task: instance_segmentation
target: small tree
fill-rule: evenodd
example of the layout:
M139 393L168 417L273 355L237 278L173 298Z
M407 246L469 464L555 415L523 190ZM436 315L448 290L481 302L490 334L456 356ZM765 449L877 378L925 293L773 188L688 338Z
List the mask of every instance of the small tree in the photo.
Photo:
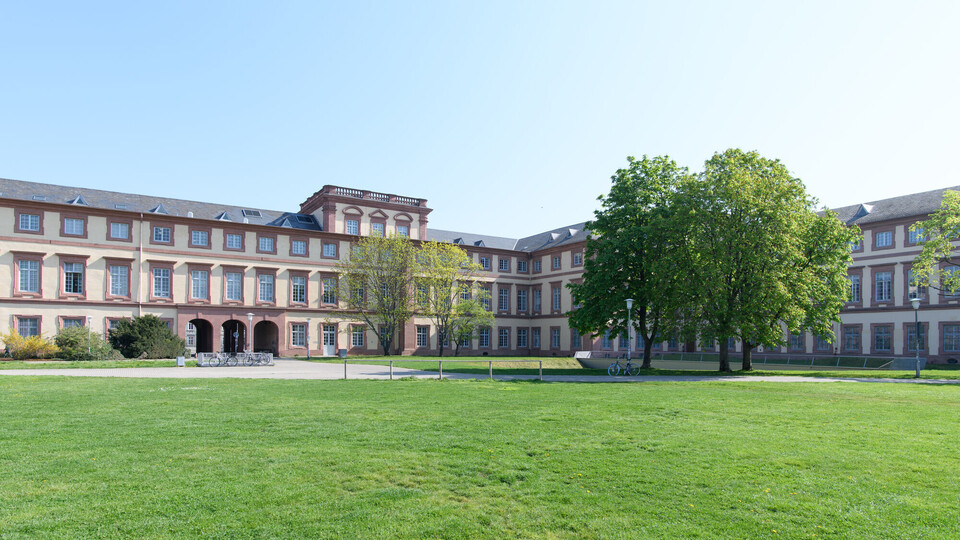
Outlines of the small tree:
M411 317L414 311L411 300L411 292L414 286L413 273L415 262L415 250L411 241L404 237L393 236L389 237L370 236L362 238L353 247L349 257L336 266L340 274L340 298L347 308L374 330L385 355L390 355L397 332Z
M111 345L119 351L125 358L170 358L186 354L186 345L183 339L175 335L166 322L153 315L145 315L131 319L120 320L116 328L109 331L109 338Z
M459 304L470 300L468 282L473 280L480 269L479 265L473 262L467 253L456 244L433 242L425 242L417 252L417 265L418 307L421 313L432 320L437 330L439 356L443 357L445 341L452 337L452 325L458 314L465 315L471 311L457 310Z
M87 328L79 326L62 328L53 341L59 349L59 359L81 361L112 358L119 354L107 341L102 338L100 334L93 332L88 332Z
M960 238L960 192L948 190L943 195L940 208L925 221L918 222L910 227L910 231L916 235L923 244L922 250L913 261L913 279L909 286L914 287L930 286L946 294L953 294L960 290L960 272L955 270L960 263L960 257L956 257L955 241Z
M22 336L12 328L8 333L0 336L4 344L7 351L11 357L18 360L50 358L54 356L58 351L57 346L48 339L39 335L26 337Z
M455 304L453 314L450 323L449 335L453 343L455 356L459 355L459 350L462 342L473 338L477 336L479 328L490 326L494 323L494 315L487 307L489 303L489 292L487 288L479 287L471 293L470 298L462 299Z

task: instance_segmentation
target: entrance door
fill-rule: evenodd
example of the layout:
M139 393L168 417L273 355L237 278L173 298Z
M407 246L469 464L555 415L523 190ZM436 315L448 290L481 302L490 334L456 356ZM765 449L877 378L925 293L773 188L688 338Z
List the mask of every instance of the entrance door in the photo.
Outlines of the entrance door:
M323 325L322 335L323 343L322 354L325 356L333 356L336 354L335 345L335 341L336 329L334 325Z

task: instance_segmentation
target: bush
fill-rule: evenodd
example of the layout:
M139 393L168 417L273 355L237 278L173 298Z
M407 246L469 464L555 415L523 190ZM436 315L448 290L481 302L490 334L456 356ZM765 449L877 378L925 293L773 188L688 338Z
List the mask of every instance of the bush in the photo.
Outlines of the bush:
M23 337L12 328L8 333L1 336L7 351L11 357L18 360L31 359L49 358L55 355L58 351L57 346L48 339L38 336Z
M121 320L115 329L110 330L109 337L111 345L119 351L125 358L171 358L186 354L185 340L175 335L164 321L153 315L145 315L140 317L135 317L131 320Z
M88 328L77 326L62 329L53 340L59 349L58 357L65 360L79 361L105 359L114 359L120 354L114 349L98 333L88 332Z

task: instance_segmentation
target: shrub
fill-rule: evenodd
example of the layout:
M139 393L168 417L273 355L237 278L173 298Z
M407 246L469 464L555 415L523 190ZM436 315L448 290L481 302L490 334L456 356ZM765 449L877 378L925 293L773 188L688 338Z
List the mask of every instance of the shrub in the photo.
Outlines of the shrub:
M19 360L30 359L49 358L53 356L57 353L57 346L48 339L38 336L24 337L12 329L6 334L1 336L7 351L12 358Z
M115 329L110 330L109 335L110 342L125 358L171 358L185 354L185 341L174 334L167 324L159 318L153 315L146 315L139 317L135 317L131 320L121 320Z
M73 360L78 361L104 359L113 359L120 355L98 333L88 332L88 328L77 326L61 329L53 341L59 349L58 357L65 360Z

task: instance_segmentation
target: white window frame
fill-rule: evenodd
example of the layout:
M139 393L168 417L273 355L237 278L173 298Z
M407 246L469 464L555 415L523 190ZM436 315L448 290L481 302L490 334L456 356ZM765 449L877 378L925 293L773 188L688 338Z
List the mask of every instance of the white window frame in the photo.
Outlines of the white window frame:
M306 303L307 299L306 286L307 288L307 280L306 276L299 275L295 275L290 277L291 283L291 302L296 303Z
M209 272L205 270L190 270L191 282L191 299L201 299L206 300L209 296Z
M85 264L77 262L63 262L64 284L64 293L82 295L84 291ZM77 274L78 279L72 279L70 275Z
M130 227L128 223L120 222L110 222L110 239L117 239L126 240L130 238Z
M160 243L171 243L171 227L153 226L153 241Z
M257 279L258 285L258 289L257 293L259 302L266 302L271 303L275 301L275 292L274 288L275 280L273 274L258 274Z
M887 271L883 272L877 272L874 277L875 288L874 291L874 299L878 302L886 302L892 300L892 272Z
M258 252L275 253L275 239L271 236L258 236Z
M21 213L19 216L19 229L22 231L26 231L39 232L40 228L40 214L35 214Z
M171 298L172 293L171 288L171 270L168 268L152 268L153 280L153 296L159 298Z
M19 259L18 264L19 278L18 291L23 292L36 293L40 293L40 270L41 266L39 260L31 259Z
M291 250L292 254L297 255L307 255L307 240L291 240Z
M200 246L209 247L209 235L208 231L202 230L195 230L191 232L191 244L195 246Z
M64 220L64 235L79 236L84 235L84 220L81 218L72 218L66 217Z
M225 243L226 249L234 249L239 250L243 248L243 235L236 233L226 233Z
M224 274L225 300L230 301L242 301L243 297L242 293L243 285L243 272L227 271Z
M113 296L129 296L129 266L125 265L110 265L108 269L110 277L110 294Z
M349 219L345 219L345 228L346 234L359 235L359 220Z

